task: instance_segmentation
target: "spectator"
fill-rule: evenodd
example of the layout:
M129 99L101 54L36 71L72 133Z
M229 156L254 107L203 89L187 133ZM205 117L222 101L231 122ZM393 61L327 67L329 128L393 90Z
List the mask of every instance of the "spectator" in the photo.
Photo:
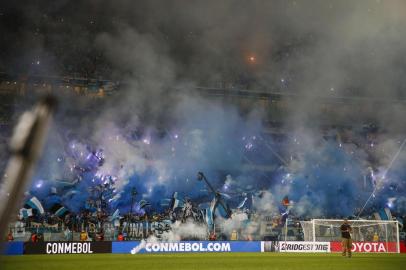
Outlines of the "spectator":
M100 231L96 233L96 238L95 236L96 240L97 241L104 241L104 235L103 230L100 230Z
M7 237L7 241L9 242L14 241L13 234L11 230L10 230Z
M124 237L121 231L118 235L117 240L120 241L124 241Z
M212 232L211 234L210 232L209 239L211 241L215 241L217 237L215 233L216 232Z
M376 231L373 236L373 242L378 242L379 241L379 237Z
M70 229L68 228L70 227L66 227L65 231L64 232L64 236L67 241L71 241L72 239L73 234L72 233Z
M80 234L80 241L87 241L88 239L88 235L83 229Z
M34 232L32 233L30 238L31 242L38 242L38 237L36 233Z
M43 234L41 233L37 235L37 242L43 242L44 241Z
M235 240L233 241L238 240L238 235L237 230L233 230L231 234L230 240Z

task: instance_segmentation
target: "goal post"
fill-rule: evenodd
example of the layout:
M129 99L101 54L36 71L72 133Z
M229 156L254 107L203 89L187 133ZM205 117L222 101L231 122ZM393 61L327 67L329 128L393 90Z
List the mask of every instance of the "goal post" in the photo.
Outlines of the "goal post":
M357 252L388 252L399 253L400 251L399 236L399 226L398 221L372 220L350 220L348 221L352 228L351 237L353 241L353 250ZM331 242L338 246L341 241L341 233L340 226L343 224L344 220L336 219L313 219L309 221L300 221L303 231L304 241L319 242Z

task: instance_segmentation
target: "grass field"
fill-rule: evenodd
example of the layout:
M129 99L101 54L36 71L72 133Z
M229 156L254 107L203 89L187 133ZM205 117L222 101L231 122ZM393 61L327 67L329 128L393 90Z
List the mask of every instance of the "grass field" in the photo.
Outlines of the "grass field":
M76 255L35 255L13 256L0 256L0 269L15 270L23 269L42 270L48 269L57 270L91 270L112 269L116 270L123 269L129 270L130 269L168 270L175 269L208 269L212 270L223 269L279 269L283 270L300 269L324 270L333 269L347 270L354 269L358 270L365 269L369 270L396 269L405 269L406 265L406 254L355 254L351 259L343 257L338 254L292 254L270 253L203 253L199 254L143 254L133 255L111 254Z

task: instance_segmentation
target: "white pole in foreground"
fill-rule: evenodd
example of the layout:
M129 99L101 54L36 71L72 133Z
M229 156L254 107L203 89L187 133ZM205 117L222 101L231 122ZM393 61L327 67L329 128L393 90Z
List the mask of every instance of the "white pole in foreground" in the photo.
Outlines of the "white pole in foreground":
M387 224L385 224L385 237L386 249L388 252L388 237Z
M32 111L28 111L23 114L15 128L14 133L10 141L10 147L11 157L7 166L5 175L0 188L0 237L5 237L11 216L15 213L24 191L32 174L33 168L40 156L48 129L53 111L57 101L52 97L48 96L41 100Z
M313 218L312 223L312 229L313 235L312 236L313 238L313 242L317 241L316 240L315 225L315 221Z
M400 242L399 237L399 223L397 220L395 224L396 226L396 232L397 248L397 253L400 253L400 244L399 240Z

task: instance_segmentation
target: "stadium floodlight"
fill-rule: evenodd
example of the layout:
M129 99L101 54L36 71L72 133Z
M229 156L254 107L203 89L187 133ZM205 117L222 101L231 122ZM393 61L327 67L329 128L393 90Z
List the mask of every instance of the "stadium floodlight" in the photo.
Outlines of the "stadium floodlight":
M377 243L384 248L378 252L387 252L398 253L400 252L399 233L399 225L398 221L380 220L348 220L352 228L351 237L356 246L358 242L360 247L364 243ZM343 224L344 220L334 219L313 219L309 221L300 221L303 231L305 241L322 242L337 242L341 241L341 233L340 226Z

